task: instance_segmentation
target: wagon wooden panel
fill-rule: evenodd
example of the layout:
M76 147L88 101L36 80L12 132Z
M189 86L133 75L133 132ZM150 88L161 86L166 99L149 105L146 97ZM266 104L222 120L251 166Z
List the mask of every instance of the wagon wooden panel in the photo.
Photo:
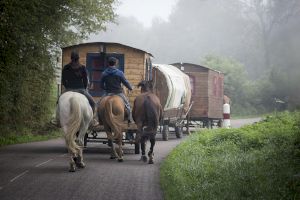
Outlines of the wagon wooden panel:
M151 59L150 61L151 54L145 51L118 43L98 42L92 43L84 43L76 45L66 47L62 48L62 66L63 66L70 62L70 56L72 51L78 51L80 58L80 63L86 66L88 70L91 84L90 92L96 101L101 97L100 84L101 75L107 64L107 58L110 56L115 56L119 61L119 68L124 72L125 76L131 84L131 85L135 86L142 80L149 79L150 68ZM140 90L135 87L132 93L127 95L132 106L134 100L136 96L140 94Z

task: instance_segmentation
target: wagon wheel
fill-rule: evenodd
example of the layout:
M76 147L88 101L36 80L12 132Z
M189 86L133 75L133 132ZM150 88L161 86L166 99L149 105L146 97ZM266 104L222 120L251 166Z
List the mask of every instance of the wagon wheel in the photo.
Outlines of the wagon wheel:
M162 136L163 140L166 141L168 140L169 130L169 126L167 125L163 125Z
M183 127L179 125L180 126L175 126L175 133L177 138L182 138L183 132Z
M185 126L186 128L186 134L189 135L190 133L190 128L189 130L190 124L190 118L187 114Z
M136 143L134 144L135 146L135 154L140 154L140 143Z
M207 127L208 129L212 129L213 124L211 119L208 119L207 123Z
M203 127L205 128L209 128L207 129L212 128L212 121L209 119L205 119L203 122Z
M217 124L219 128L221 128L223 123L222 119L219 119L218 122L218 124Z
M215 125L214 121L215 120L211 119L211 124L210 128L213 129Z

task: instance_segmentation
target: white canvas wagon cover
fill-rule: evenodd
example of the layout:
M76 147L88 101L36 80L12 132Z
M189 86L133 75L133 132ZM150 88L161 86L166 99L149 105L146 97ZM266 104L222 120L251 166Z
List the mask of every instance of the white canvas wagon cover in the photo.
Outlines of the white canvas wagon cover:
M166 110L178 108L183 105L184 110L187 111L189 107L191 98L191 88L190 81L188 75L187 75L177 68L175 66L163 64L153 64L154 91L161 101L162 107Z

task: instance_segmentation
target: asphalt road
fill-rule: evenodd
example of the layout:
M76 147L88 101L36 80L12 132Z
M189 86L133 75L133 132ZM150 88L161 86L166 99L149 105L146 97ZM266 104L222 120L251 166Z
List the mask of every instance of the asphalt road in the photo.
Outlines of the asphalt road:
M248 124L252 124L260 121L262 119L258 117L257 118L241 119L239 119L231 120L231 127L234 128L239 128L243 126Z
M140 161L140 155L134 154L134 145L125 144L125 151L124 162L120 163L115 160L109 159L109 149L107 145L96 143L89 143L88 148L84 150L84 156L86 168L73 173L68 172L68 154L63 139L58 139L42 142L38 142L8 146L0 149L0 200L81 200L85 199L90 200L94 199L103 200L159 200L163 199L163 193L159 184L159 168L163 160L174 147L185 139L176 139L175 134L171 134L168 141L161 141L161 135L157 135L157 141L154 152L155 156L154 164L151 165ZM233 120L231 124L234 127L239 127L243 124L252 123L259 120L251 120ZM149 149L149 142L147 146Z
M155 155L154 160L155 163L151 165L140 161L140 155L134 154L134 146L129 144L125 145L124 163L120 163L115 160L109 159L108 146L103 144L95 143L89 143L87 148L84 152L84 156L86 168L73 173L68 172L68 154L63 139L50 140L45 142L38 142L8 146L0 149L0 200L26 199L31 200L60 200L82 199L119 200L123 199L130 200L136 199L138 200L163 199L163 194L159 184L159 168L162 161L173 148L184 139L175 139L175 135L171 135L169 141L161 141L158 134L158 140L154 151ZM149 148L149 142L147 147Z

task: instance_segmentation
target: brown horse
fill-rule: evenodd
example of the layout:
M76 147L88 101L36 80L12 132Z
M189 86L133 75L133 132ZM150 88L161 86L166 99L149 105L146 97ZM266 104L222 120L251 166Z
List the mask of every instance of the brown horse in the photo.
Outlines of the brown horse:
M108 139L108 143L110 147L111 145L111 159L113 159L117 158L119 162L123 161L122 141L123 135L123 131L126 125L124 122L124 103L121 97L117 96L118 95L115 95L111 96L106 96L102 98L100 102L97 110L99 121L99 123L103 124L105 132L106 132ZM114 141L115 139L119 147L117 151L116 150L114 146Z
M147 158L145 154L146 142L149 138L151 144L150 149L148 153L149 160L148 164L153 164L153 148L154 150L156 132L160 121L162 117L163 110L159 99L152 91L153 88L152 81L141 81L138 85L138 87L141 87L141 95L137 96L135 100L132 112L133 118L137 126L137 134L136 139L137 143L140 139L142 155L141 159L145 162L147 162Z

